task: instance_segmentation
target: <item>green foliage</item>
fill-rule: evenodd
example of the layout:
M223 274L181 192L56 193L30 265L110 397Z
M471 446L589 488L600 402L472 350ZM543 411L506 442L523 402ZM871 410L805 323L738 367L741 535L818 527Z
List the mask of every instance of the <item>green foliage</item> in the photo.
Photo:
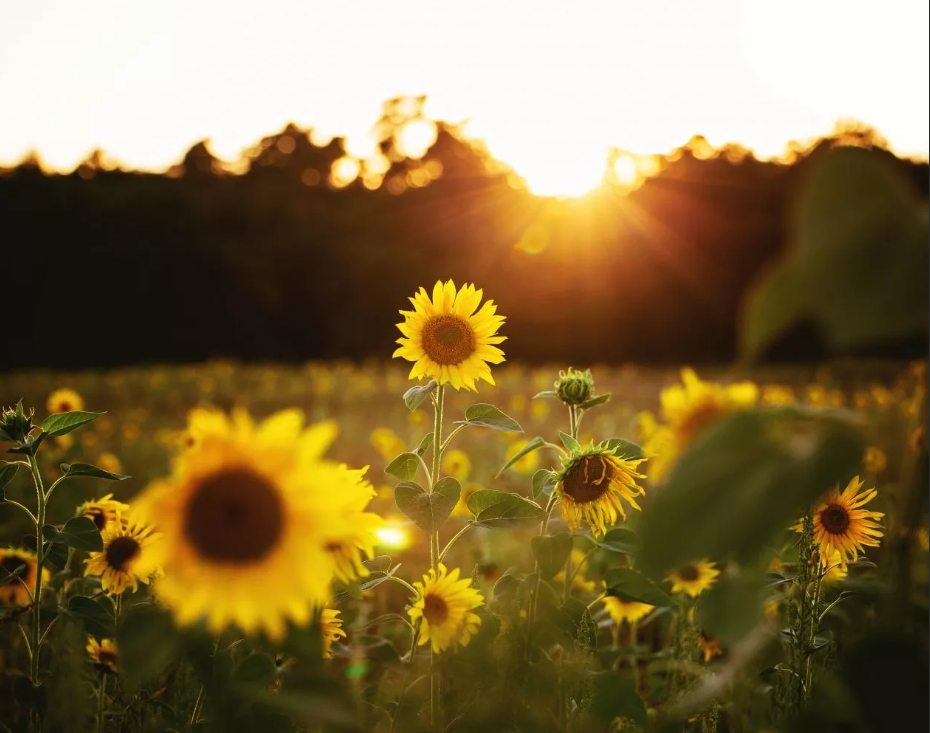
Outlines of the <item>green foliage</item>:
M458 501L461 494L461 487L458 481L451 477L444 477L436 483L431 492L427 492L423 487L413 482L406 481L395 486L395 500L398 508L419 527L428 533L435 532L445 523Z
M435 380L431 379L424 385L417 385L409 389L404 393L403 397L405 404L410 411L417 410L422 403L437 387Z
M531 538L531 549L540 569L541 577L550 578L556 575L564 566L571 552L573 545L572 536L565 532L547 536L543 535Z
M557 482L557 473L546 469L540 469L535 472L532 479L532 499L537 500L541 495L551 493Z
M94 421L106 413L102 412L72 411L72 412L52 414L47 417L43 422L41 426L42 433L46 437L59 437L67 434Z
M522 458L532 452L544 446L546 442L544 438L540 437L535 437L530 441L517 453L498 471L497 476L499 476Z
M385 469L385 472L396 477L402 481L411 481L415 477L420 466L420 457L415 453L402 453L391 461Z
M513 419L491 404L477 403L466 408L464 421L457 421L455 424L489 428L505 432L523 433L521 426Z
M129 476L106 471L90 464L78 463L71 464L63 463L59 466L65 478L78 477L88 477L116 481L123 481L130 478Z
M631 530L625 527L614 527L609 530L599 542L600 546L605 549L614 552L632 556L638 556L641 550L641 540L638 534Z
M646 708L642 699L637 692L635 678L627 674L613 674L604 672L594 675L593 680L594 693L592 703L588 713L590 717L590 730L604 730L617 718L631 722L643 730L647 728L648 722Z
M539 505L516 494L488 489L475 491L469 498L467 504L469 509L475 516L475 521L483 526L499 528L504 527L510 527L528 522L539 522L544 518L545 512Z
M103 543L101 533L92 520L86 517L81 516L70 519L61 530L51 525L44 525L43 530L43 536L48 542L61 544L79 550L91 552L99 552L103 550Z
M0 460L0 502L5 501L5 495L4 491L6 487L14 478L18 470L19 466L14 463Z
M646 457L641 447L633 442L624 439L616 438L607 439L604 444L607 449L612 450L615 456L622 459L634 460Z
M559 437L565 448L570 452L577 452L581 450L581 445L574 437L559 430Z
M645 576L630 568L617 567L608 570L605 577L608 595L615 596L628 601L636 601L657 606L668 606L673 602L667 593Z
M109 603L100 601L86 596L73 596L69 601L67 609L70 615L82 621L88 634L101 638L113 638L116 634L116 623Z

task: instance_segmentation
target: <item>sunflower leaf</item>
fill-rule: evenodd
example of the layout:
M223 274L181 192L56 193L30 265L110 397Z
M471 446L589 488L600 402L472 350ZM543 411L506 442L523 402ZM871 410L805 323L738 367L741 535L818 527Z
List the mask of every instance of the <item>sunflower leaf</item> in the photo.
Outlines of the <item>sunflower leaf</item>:
M624 527L615 527L607 531L600 543L600 546L610 551L633 556L637 556L641 548L641 541L638 535L633 531Z
M660 587L638 572L629 568L612 568L607 571L605 579L608 595L617 597L623 600L640 602L658 606L667 606L672 604L671 598Z
M523 433L522 427L513 419L494 406L486 403L477 403L466 408L464 421L456 421L456 424L471 426L485 427L506 432Z
M615 456L622 459L634 460L638 459L645 458L645 454L642 448L638 445L627 440L618 438L612 438L604 442L605 447L614 451Z
M581 450L581 445L575 438L559 430L559 436L561 441L567 450L571 452L576 452Z
M0 587L4 586L9 583L14 582L16 578L21 578L27 569L26 562L10 571L0 566Z
M530 441L514 456L499 470L495 478L499 477L501 474L525 456L539 448L544 446L546 442L544 438L540 437L536 437Z
M396 477L402 481L410 481L415 477L420 464L420 457L414 453L402 453L391 461L385 469L385 472Z
M0 502L5 501L5 495L4 491L6 486L10 483L17 473L19 466L16 464L0 460Z
M429 533L437 531L448 518L458 501L461 494L461 487L458 481L451 477L445 477L436 484L430 494L421 486L412 482L404 482L395 487L395 500L398 508L419 527Z
M545 511L537 504L516 494L488 489L483 489L475 492L468 498L468 508L475 516L476 523L489 527L508 527L527 522L539 522L545 517Z
M412 387L405 392L403 396L405 404L410 411L415 411L437 386L437 383L432 379L424 385L417 385Z
M43 537L51 543L60 544L76 549L94 552L99 552L103 550L103 545L101 533L92 520L87 517L80 516L70 519L60 531L52 525L44 525L43 530Z
M532 492L534 500L543 494L550 494L556 483L557 474L547 469L540 469L534 473L532 481Z
M39 447L42 443L45 437L47 437L45 433L41 432L36 436L30 436L26 437L22 444L16 447L10 449L6 452L12 454L31 455L35 455Z
M611 393L606 393L591 398L580 405L580 408L584 410L588 410L594 407L607 403L611 397Z
M638 692L635 679L631 675L606 672L593 675L593 699L590 706L591 719L606 730L616 718L630 720L639 728L645 730L648 725L648 716L646 707Z
M58 437L69 433L95 420L106 413L104 412L71 411L73 412L59 413L53 414L47 417L43 422L41 427L43 435L47 437Z
M534 395L533 399L544 398L558 398L558 393L554 390L546 390L538 393Z
M116 626L114 618L110 610L93 598L82 596L74 596L69 601L67 610L72 615L80 619L84 622L86 632L91 635L102 638L113 638L116 633Z
M63 463L59 465L65 477L90 477L116 481L122 481L130 478L129 476L106 471L90 464L79 463L71 464Z
M531 549L539 565L541 577L548 579L554 576L563 569L573 546L573 540L570 534L564 532L549 536L538 536L531 538Z
M434 435L431 431L424 436L419 445L415 451L415 455L422 456L429 450L433 443Z

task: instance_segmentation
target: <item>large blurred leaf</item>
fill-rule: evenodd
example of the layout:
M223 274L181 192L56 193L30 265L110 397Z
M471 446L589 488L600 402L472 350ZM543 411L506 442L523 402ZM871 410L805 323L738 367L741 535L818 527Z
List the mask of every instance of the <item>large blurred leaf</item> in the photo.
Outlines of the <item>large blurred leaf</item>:
M531 548L539 566L542 578L551 578L564 568L567 559L573 547L573 540L571 535L565 532L550 536L538 536L531 538Z
M605 579L608 595L615 596L627 601L635 601L650 604L656 606L667 606L672 604L671 598L653 582L636 571L629 568L613 568L608 570Z
M467 504L469 509L475 516L476 521L486 526L499 527L511 526L526 522L541 521L545 515L545 511L535 503L515 494L489 489L475 491L469 498Z
M456 421L456 424L471 426L486 427L506 432L522 433L523 431L520 425L513 419L494 406L486 403L477 403L467 407L465 413L466 421Z
M73 464L61 463L60 468L66 477L89 477L115 481L122 481L131 477L125 475L106 471L90 464L78 463Z
M630 721L645 731L647 724L647 713L645 705L637 692L635 680L631 675L606 672L593 675L593 698L590 709L591 727L584 730L606 730L615 718Z
M438 530L447 519L458 502L461 492L461 487L458 481L451 477L446 477L437 482L431 494L414 482L403 482L395 487L395 500L399 509L419 527L429 534Z
M805 507L836 484L844 484L859 468L864 445L861 437L853 427L839 419L793 409L769 409L733 414L710 427L681 457L661 490L655 493L651 506L644 512L641 528L644 568L652 575L703 557L719 558L732 553L740 558L748 558L764 546L774 531L787 527Z
M785 255L749 293L744 312L741 337L743 354L757 357L792 325L811 318L817 323L833 351L847 351L928 333L928 251L928 214L926 205L888 155L855 148L838 148L812 161L793 207L791 223L791 246Z
M102 603L89 597L81 596L74 596L69 600L68 611L74 616L83 620L87 634L102 638L112 638L116 631L116 624L108 603Z
M0 460L0 502L5 500L4 488L12 481L18 470L19 466L14 463Z
M410 481L415 477L420 465L420 459L418 454L405 452L399 455L392 460L385 469L385 472L396 477L402 481Z
M103 543L100 531L91 519L83 516L70 518L60 531L52 525L44 525L43 530L43 537L51 543L60 544L76 549L92 552L99 552L103 550Z
M703 593L697 608L698 620L703 630L709 635L728 645L735 644L747 636L763 617L763 590L765 586L765 578L744 573L733 578L725 578Z

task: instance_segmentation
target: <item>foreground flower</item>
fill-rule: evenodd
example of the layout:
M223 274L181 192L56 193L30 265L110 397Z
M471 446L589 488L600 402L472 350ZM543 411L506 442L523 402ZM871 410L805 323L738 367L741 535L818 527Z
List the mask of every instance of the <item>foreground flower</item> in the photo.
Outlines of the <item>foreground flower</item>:
M332 658L332 644L340 638L346 638L346 633L342 628L343 620L339 618L340 611L335 609L323 608L320 613L320 621L323 649L323 657L327 659Z
M482 594L470 587L470 579L459 579L460 569L455 569L448 573L446 567L440 563L438 575L432 568L423 578L423 582L415 582L414 586L418 592L418 599L407 611L413 621L420 620L419 645L430 643L433 652L441 652L457 644L467 645L481 623L481 618L471 611L484 603Z
M146 584L160 572L152 550L158 546L161 536L153 531L154 527L141 522L135 517L124 522L112 522L102 531L103 547L102 552L91 552L86 562L85 576L100 576L102 590L111 595L118 595L129 589L137 590L139 582Z
M76 510L76 515L87 517L93 521L98 530L103 531L114 523L118 524L123 514L129 511L129 505L112 499L113 494L107 494L101 498L82 503Z
M668 579L672 582L672 592L683 592L694 598L713 585L720 573L712 562L703 559L698 561L682 565L671 572Z
M604 605L615 624L620 625L625 621L629 623L634 623L642 619L656 607L649 604L633 601L629 601L617 597L609 596L603 599Z
M339 569L346 578L363 573L360 553L369 552L375 539L369 530L380 519L361 510L375 493L361 473L321 458L337 433L335 423L326 422L304 429L302 412L286 409L257 424L243 411L227 414L203 410L190 414L191 446L176 456L170 478L153 483L137 500L137 505L164 535L157 558L165 573L155 586L156 595L182 626L203 620L214 634L234 624L247 634L263 630L272 640L282 638L288 620L305 626L330 596L330 584Z
M838 487L830 491L814 508L814 538L820 550L822 564L826 565L837 552L839 556L839 562L844 565L850 561L855 561L860 554L864 554L864 546L878 547L883 533L880 524L876 521L884 517L883 513L865 510L860 508L878 495L875 488L859 493L863 483L856 475L841 494ZM799 532L803 531L803 521L792 527Z
M99 643L95 637L90 637L86 649L94 664L104 671L116 673L118 669L118 658L116 642L109 639L103 639Z
M37 580L36 567L36 556L27 550L11 548L0 548L0 568L6 573L0 573L0 578L6 578L8 574L17 573L19 580L10 579L5 585L0 586L0 605L11 606L26 606L32 602L29 594L34 594ZM43 567L42 576L43 588L51 578L47 567Z
M670 386L661 392L660 423L649 412L640 417L640 426L646 454L655 457L650 464L650 478L660 479L688 446L713 423L738 410L754 406L759 398L759 390L754 383L746 381L728 385L702 381L691 368L684 368L681 373L682 384Z
M404 336L396 341L399 345L393 356L415 362L408 376L412 379L433 378L440 384L450 384L457 389L465 388L476 391L476 380L482 379L494 385L489 364L498 364L504 361L504 354L496 345L504 341L505 337L495 335L506 319L496 314L496 306L489 300L478 310L483 294L472 285L464 285L458 292L450 279L447 283L437 282L433 289L432 300L423 287L411 300L414 310L400 312L406 320L396 325Z
M65 388L53 391L49 396L46 405L49 414L62 413L74 411L79 411L84 409L84 403L83 399L76 391Z
M634 509L641 509L634 499L645 492L635 481L645 477L634 470L644 459L626 459L615 456L613 451L604 444L596 445L592 443L562 460L562 471L558 474L556 489L559 493L562 516L572 530L580 529L582 517L587 521L594 536L605 534L607 525L616 523L618 517L626 519L626 512L621 500L626 500Z

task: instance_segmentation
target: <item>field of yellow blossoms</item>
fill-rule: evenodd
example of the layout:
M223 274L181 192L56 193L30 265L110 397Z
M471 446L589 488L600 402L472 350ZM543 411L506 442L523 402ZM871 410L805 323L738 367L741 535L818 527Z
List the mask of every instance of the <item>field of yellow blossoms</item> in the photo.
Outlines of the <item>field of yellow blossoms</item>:
M218 363L68 374L35 372L0 375L0 497L0 731L369 731L388 732L903 731L926 717L928 583L927 364L842 362L826 367L735 370L650 370L583 365L525 368L505 362L506 321L479 288L448 281L416 292L401 313L394 361L365 365L331 363L289 367Z

